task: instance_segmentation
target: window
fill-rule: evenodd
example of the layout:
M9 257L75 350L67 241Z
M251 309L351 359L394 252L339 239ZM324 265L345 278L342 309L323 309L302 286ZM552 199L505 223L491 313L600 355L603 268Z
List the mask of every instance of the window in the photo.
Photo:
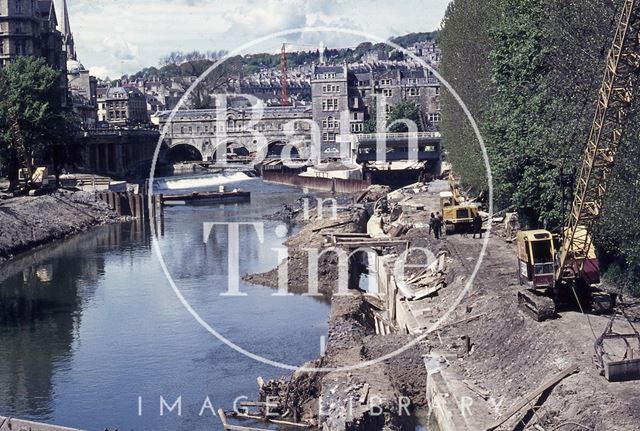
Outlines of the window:
M391 79L384 79L380 81L381 85L385 86L386 85L391 85Z
M393 92L392 91L391 89L384 89L383 91L383 95L386 97L392 97Z
M385 113L388 114L391 112L392 108L392 106L388 104L386 105L385 106Z
M340 86L338 85L328 84L330 85L323 85L322 90L325 93L339 93L340 91Z
M4 54L4 41L0 40L0 55Z
M323 76L324 79L335 79L336 77L336 73L324 73Z
M419 96L420 94L420 89L418 88L410 88L409 91L409 95L412 96Z
M16 53L17 55L21 55L25 54L26 56L26 45L24 40L19 40L21 41L16 41Z
M436 87L435 90L435 94L436 96L440 95L440 87Z
M328 99L323 99L322 102L322 110L325 111L336 111L339 109L338 106L338 99L336 98L332 98Z
M14 0L16 1L15 6L15 12L18 14L22 14L23 12L23 5L22 0Z
M440 123L441 119L441 115L438 113L434 113L436 114L428 114L428 121L433 124L435 124Z
M334 133L328 132L324 132L323 135L323 140L326 141L335 142L336 138L336 134Z
M415 78L409 78L408 81L409 84L417 84L417 79Z
M364 131L363 130L364 124L362 123L352 123L351 126L351 131L356 133Z
M323 129L339 129L340 125L340 121L333 119L335 118L330 116L326 118L326 119L322 121Z

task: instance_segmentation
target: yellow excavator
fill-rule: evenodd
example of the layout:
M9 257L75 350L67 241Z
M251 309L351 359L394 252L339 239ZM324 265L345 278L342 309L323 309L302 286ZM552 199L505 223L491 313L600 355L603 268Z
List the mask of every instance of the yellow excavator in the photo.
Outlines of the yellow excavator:
M615 307L615 297L600 291L595 287L600 281L600 270L592 239L592 234L595 224L601 213L603 202L619 145L622 140L640 72L640 0L625 0L622 9L612 46L607 57L603 80L599 90L596 110L584 153L582 165L578 175L571 211L565 226L559 235L553 235L547 230L520 231L516 237L518 261L518 276L521 285L527 285L517 294L520 308L532 315L536 320L541 321L555 316L558 308L571 301L584 309L588 307L594 311L609 311Z
M478 205L467 200L460 191L460 185L453 175L449 173L448 181L449 187L449 191L441 192L439 196L441 212L443 218L446 234L452 234L456 232L467 232L471 231L474 217L478 214Z

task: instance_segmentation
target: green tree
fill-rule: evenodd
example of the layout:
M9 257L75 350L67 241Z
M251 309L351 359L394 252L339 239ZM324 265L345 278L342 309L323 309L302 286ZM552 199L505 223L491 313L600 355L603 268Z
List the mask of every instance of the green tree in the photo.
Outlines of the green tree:
M606 56L612 40L622 1L604 2L597 0L454 0L447 11L441 36L443 54L442 73L458 92L478 122L488 147L496 192L496 210L514 204L529 227L547 226L557 230L563 225L561 191L556 181L561 168L566 172L579 167L592 120ZM640 98L636 98L606 198L602 215L595 233L595 241L603 267L609 277L636 293L640 293L640 187L640 147L634 143L640 135ZM481 187L485 176L473 137L461 112L449 93L443 92L443 140L454 169L465 183Z
M0 70L0 153L9 175L11 189L16 189L18 177L17 171L21 167L26 167L31 172L36 161L40 161L45 155L45 150L58 143L60 138L65 135L66 125L60 102L59 73L47 65L43 58L21 57Z
M488 57L496 45L491 31L500 17L498 8L499 0L454 0L448 5L439 36L439 42L442 52L441 72L443 76L463 100L481 129L482 135L486 138L486 127L489 122L489 114L495 92L495 86L491 78L491 64ZM465 187L471 187L474 194L487 189L487 174L479 143L474 131L466 115L453 95L443 85L441 98L442 108L442 120L440 127L443 139L443 145L447 153L447 160L454 168L456 176L461 180Z
M402 101L392 108L389 114L387 124L390 125L389 130L391 132L409 132L409 126L404 121L413 122L417 127L418 131L425 131L424 122L421 114L420 107L415 101ZM394 125L393 123L397 121Z

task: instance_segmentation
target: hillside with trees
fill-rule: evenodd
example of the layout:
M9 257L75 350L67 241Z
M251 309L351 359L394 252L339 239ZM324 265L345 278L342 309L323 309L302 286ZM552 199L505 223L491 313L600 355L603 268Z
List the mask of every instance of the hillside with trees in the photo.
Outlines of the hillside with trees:
M145 68L129 76L128 79L133 80L141 78L148 79L154 77L165 79L200 75L217 61L229 53L223 50L203 52L197 51L186 52L174 51L161 58L158 67L153 66ZM391 60L403 60L405 56L398 52L390 52L394 49L387 44L381 43L362 42L354 48L325 48L323 54L325 61L336 64L345 62L349 63L361 61L368 52L381 50L391 53ZM242 67L237 71L242 74L251 74L263 69L277 69L280 64L280 53L259 53L238 56L228 60ZM287 53L287 67L292 68L319 62L321 52L317 49L305 51L292 51ZM439 30L434 32L412 33L406 35L390 38L391 41L405 48L409 47L416 43L429 40L439 40Z
M622 1L573 0L562 2L550 0L454 0L446 13L440 40L443 51L442 73L469 107L479 124L489 152L494 182L496 211L514 205L520 209L521 219L527 227L546 227L553 230L562 226L562 191L558 183L559 173L570 173L579 167L595 109L596 98L603 74L604 61L610 46ZM639 116L633 114L620 150L596 237L599 254L609 276L640 294L640 251L639 230L640 190L637 186L640 178L640 148L635 143L640 132ZM486 176L477 142L461 110L445 90L443 104L443 139L455 171L465 184L477 190L486 190ZM634 110L638 111L639 98L635 98Z

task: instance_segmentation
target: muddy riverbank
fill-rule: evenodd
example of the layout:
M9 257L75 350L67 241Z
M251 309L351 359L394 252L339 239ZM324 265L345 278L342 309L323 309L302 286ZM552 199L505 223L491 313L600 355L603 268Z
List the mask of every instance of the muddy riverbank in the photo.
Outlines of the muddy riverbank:
M338 294L339 261L335 253L322 254L318 263L318 289L332 303L325 353L320 359L305 364L305 368L325 368L324 372L298 372L282 379L265 382L260 389L261 400L274 399L279 407L276 411L286 420L301 421L333 430L416 429L415 413L427 405L425 386L427 374L422 357L426 353L425 346L419 343L397 354L393 353L411 341L412 337L401 333L379 334L376 328L374 313L381 311L373 304L377 295L368 293L352 282L347 295ZM288 288L290 292L307 293L309 288L309 248L322 250L331 235L367 234L367 225L375 205L388 194L388 189L373 187L369 193L352 196L343 196L338 199L338 209L334 217L327 217L330 213L328 207L320 217L314 207L305 217L301 202L278 213L273 217L295 221L301 230L288 239L289 259L279 267L265 273L245 275L244 281L277 289L279 270L286 266L288 273ZM352 261L349 268L353 271L355 266ZM424 241L416 240L423 246Z
M86 230L97 225L118 221L118 216L108 208L107 204L97 199L95 194L87 192L69 192L65 191L47 195L39 196L14 198L0 201L0 262L6 261L16 255L30 250L34 248L69 236Z

